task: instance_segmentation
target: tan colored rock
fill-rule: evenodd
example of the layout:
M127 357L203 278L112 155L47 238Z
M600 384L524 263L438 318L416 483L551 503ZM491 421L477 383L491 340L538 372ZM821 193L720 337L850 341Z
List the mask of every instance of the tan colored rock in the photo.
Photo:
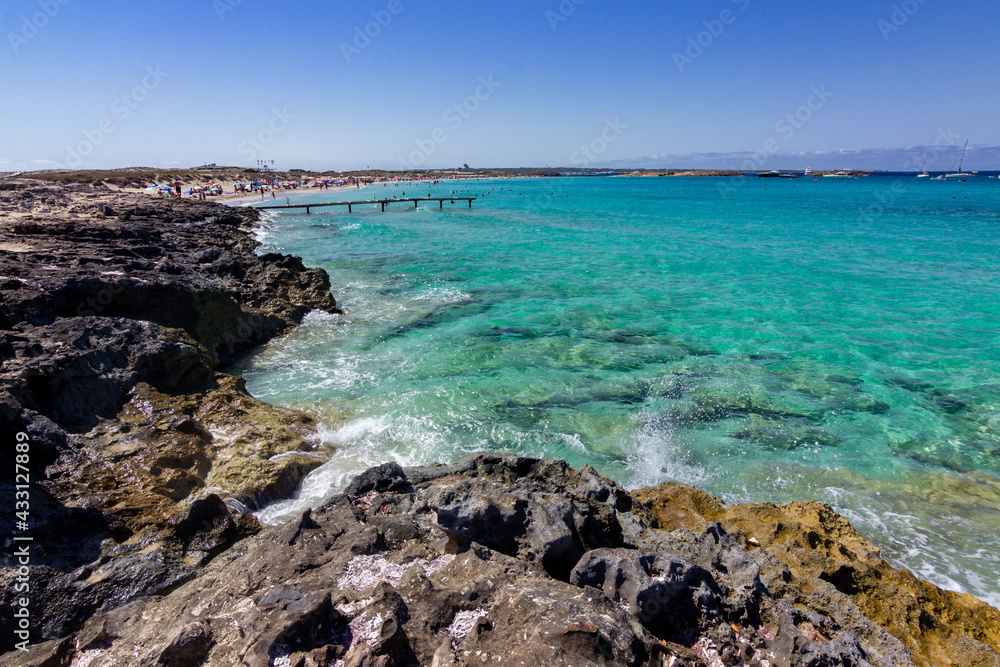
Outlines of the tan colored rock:
M1000 659L980 644L1000 653L1000 611L971 596L943 590L885 562L879 550L862 537L847 521L826 504L796 502L778 506L770 503L728 506L706 493L684 485L670 483L633 492L633 496L653 510L661 530L682 528L700 532L707 524L719 522L729 531L737 534L745 548L765 548L790 569L793 584L808 593L828 582L854 602L866 616L897 638L912 652L913 663L921 666L958 665L1000 665Z
M212 492L251 507L292 492L305 475L323 463L331 453L315 441L315 425L309 415L263 403L246 393L244 380L219 373L217 387L206 392L177 396L160 393L145 383L137 385L117 420L104 422L87 435L94 449L65 466L63 474L52 482L62 497L101 511L119 522L118 527L133 533L161 531L192 496Z

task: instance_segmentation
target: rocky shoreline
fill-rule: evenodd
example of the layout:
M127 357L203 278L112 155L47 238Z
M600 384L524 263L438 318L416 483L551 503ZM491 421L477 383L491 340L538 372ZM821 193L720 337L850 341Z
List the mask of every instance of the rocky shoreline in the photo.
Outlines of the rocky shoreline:
M257 212L189 201L170 201L85 187L6 180L0 193L0 357L0 436L12 471L16 433L25 433L30 443L31 601L35 638L48 639L65 634L96 611L166 590L191 576L200 563L262 527L246 509L291 492L306 474L330 455L315 443L311 417L258 402L247 393L241 380L220 372L243 354L297 324L311 310L337 311L326 272L305 268L296 257L257 254L251 231ZM12 549L2 554L2 626L11 627ZM13 474L0 479L2 497L14 499ZM14 516L7 512L0 521L5 536L15 534ZM4 633L0 650L13 648L11 633Z
M11 537L18 534L11 512L2 516L0 665L79 667L106 665L508 665L1000 665L1000 612L968 595L947 592L892 567L848 523L823 504L728 506L694 489L673 484L629 493L591 469L573 470L564 463L482 453L451 465L404 469L391 464L368 471L326 504L283 526L263 527L248 510L291 493L306 474L328 458L309 415L257 402L225 369L249 351L296 325L312 309L338 313L327 274L286 255L255 255L255 211L193 201L127 195L98 188L9 179L0 183L0 437L13 471L18 433L30 441L30 652L15 650L15 583L21 574ZM14 499L14 474L0 480L1 496Z

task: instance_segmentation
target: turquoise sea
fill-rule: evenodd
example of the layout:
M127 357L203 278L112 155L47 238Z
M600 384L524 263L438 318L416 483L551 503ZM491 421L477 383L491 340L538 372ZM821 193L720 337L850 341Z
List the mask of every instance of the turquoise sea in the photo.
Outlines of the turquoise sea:
M591 465L630 488L672 481L692 484L730 502L812 500L828 502L882 550L888 560L948 589L967 591L1000 607L1000 179L982 177L965 182L926 181L909 176L878 175L860 179L574 178L391 185L299 196L296 202L457 194L479 196L470 211L465 203L413 206L272 214L259 234L267 250L295 254L330 273L336 297L347 315L311 314L303 326L259 351L240 369L255 397L316 413L334 458L307 479L297 498L265 508L260 516L275 522L333 495L364 468L393 459L407 465L446 462L476 450L504 451Z

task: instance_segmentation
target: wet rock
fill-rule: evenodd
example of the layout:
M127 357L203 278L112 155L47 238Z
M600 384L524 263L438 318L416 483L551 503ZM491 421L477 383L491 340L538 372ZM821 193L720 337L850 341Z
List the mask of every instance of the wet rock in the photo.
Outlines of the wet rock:
M755 416L761 418L773 420L792 419L804 421L815 421L821 416L821 411L800 406L783 405L773 398L758 392L725 392L713 389L697 388L690 393L689 400L670 406L667 411L667 415L675 424L687 426L697 426L701 424L737 417Z
M227 505L216 494L210 494L191 502L169 522L174 537L181 545L182 553L190 559L197 553L196 560L215 554L256 529L256 525L249 531L241 529L234 520Z

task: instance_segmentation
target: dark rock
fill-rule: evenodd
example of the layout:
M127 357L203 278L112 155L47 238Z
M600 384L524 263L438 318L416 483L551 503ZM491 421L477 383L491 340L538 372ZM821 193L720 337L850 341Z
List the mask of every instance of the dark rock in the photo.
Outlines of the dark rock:
M114 609L130 602L166 592L193 576L195 570L168 552L154 551L119 557L111 557L69 573L61 573L50 568L41 567L33 568L31 578L34 608L32 617L40 637L61 637L78 628L80 624L98 612ZM0 595L0 601L8 606L13 593L8 586Z
M401 471L390 466L367 472L361 495L340 495L284 526L271 527L223 552L181 586L92 617L65 645L63 660L86 655L109 664L327 665L342 659L345 665L439 665L494 664L596 665L732 664L893 666L913 664L901 644L845 601L831 607L821 579L793 586L773 556L762 549L745 551L741 537L715 524L697 533L682 529L667 534L643 522L649 511L633 499L631 511L622 511L621 489L589 470L576 471L561 462L486 454L466 458L453 465ZM190 512L187 519L222 517L217 501L206 499L203 509ZM970 638L967 645L988 658L992 649ZM581 532L590 517L601 517L595 529ZM555 576L575 558L565 581ZM90 579L111 564L95 564ZM0 658L0 665L14 664L10 655ZM556 568L545 568L547 559L562 563ZM416 486L399 491L404 478ZM145 647L136 662L135 647Z
M202 264L214 262L217 259L222 255L222 250L218 248L209 248L197 254L197 261Z
M28 650L23 652L19 651L15 654L8 654L8 656L0 656L0 664L22 667L67 667L69 663L69 658L73 653L73 646L70 636L65 638L41 643L30 646Z
M588 552L573 570L569 581L575 585L599 587L611 600L623 602L648 630L658 637L666 639L678 636L706 621L713 624L724 620L720 587L708 570L688 563L678 556L670 554L649 554L634 550L614 549L598 549Z
M31 438L32 516L32 528L37 541L30 567L41 640L65 634L94 612L168 590L190 576L193 570L181 558L198 567L262 526L249 514L230 515L226 501L238 508L288 493L326 457L305 440L315 427L305 415L264 405L248 396L243 386L216 372L254 347L297 324L312 309L337 312L327 274L286 256L258 257L250 230L258 213L192 201L164 200L24 182L24 189L0 191L0 233L20 247L0 250L0 379L0 436L8 443L22 430ZM7 551L0 558L0 580L13 572ZM232 434L232 441L219 442L212 434L218 428ZM10 515L0 519L4 535L11 532ZM10 649L11 635L2 636L0 650ZM8 481L0 489L8 497Z
M211 627L203 622L194 622L177 628L171 632L164 644L153 648L139 664L167 667L188 667L202 664L209 653L214 643Z
M173 535L182 545L182 553L189 557L200 559L219 552L247 535L234 521L226 504L214 493L188 503L186 508L169 521Z
M395 463L387 463L370 469L357 476L345 490L345 494L351 496L361 496L372 491L381 492L409 492L413 490L402 467Z

